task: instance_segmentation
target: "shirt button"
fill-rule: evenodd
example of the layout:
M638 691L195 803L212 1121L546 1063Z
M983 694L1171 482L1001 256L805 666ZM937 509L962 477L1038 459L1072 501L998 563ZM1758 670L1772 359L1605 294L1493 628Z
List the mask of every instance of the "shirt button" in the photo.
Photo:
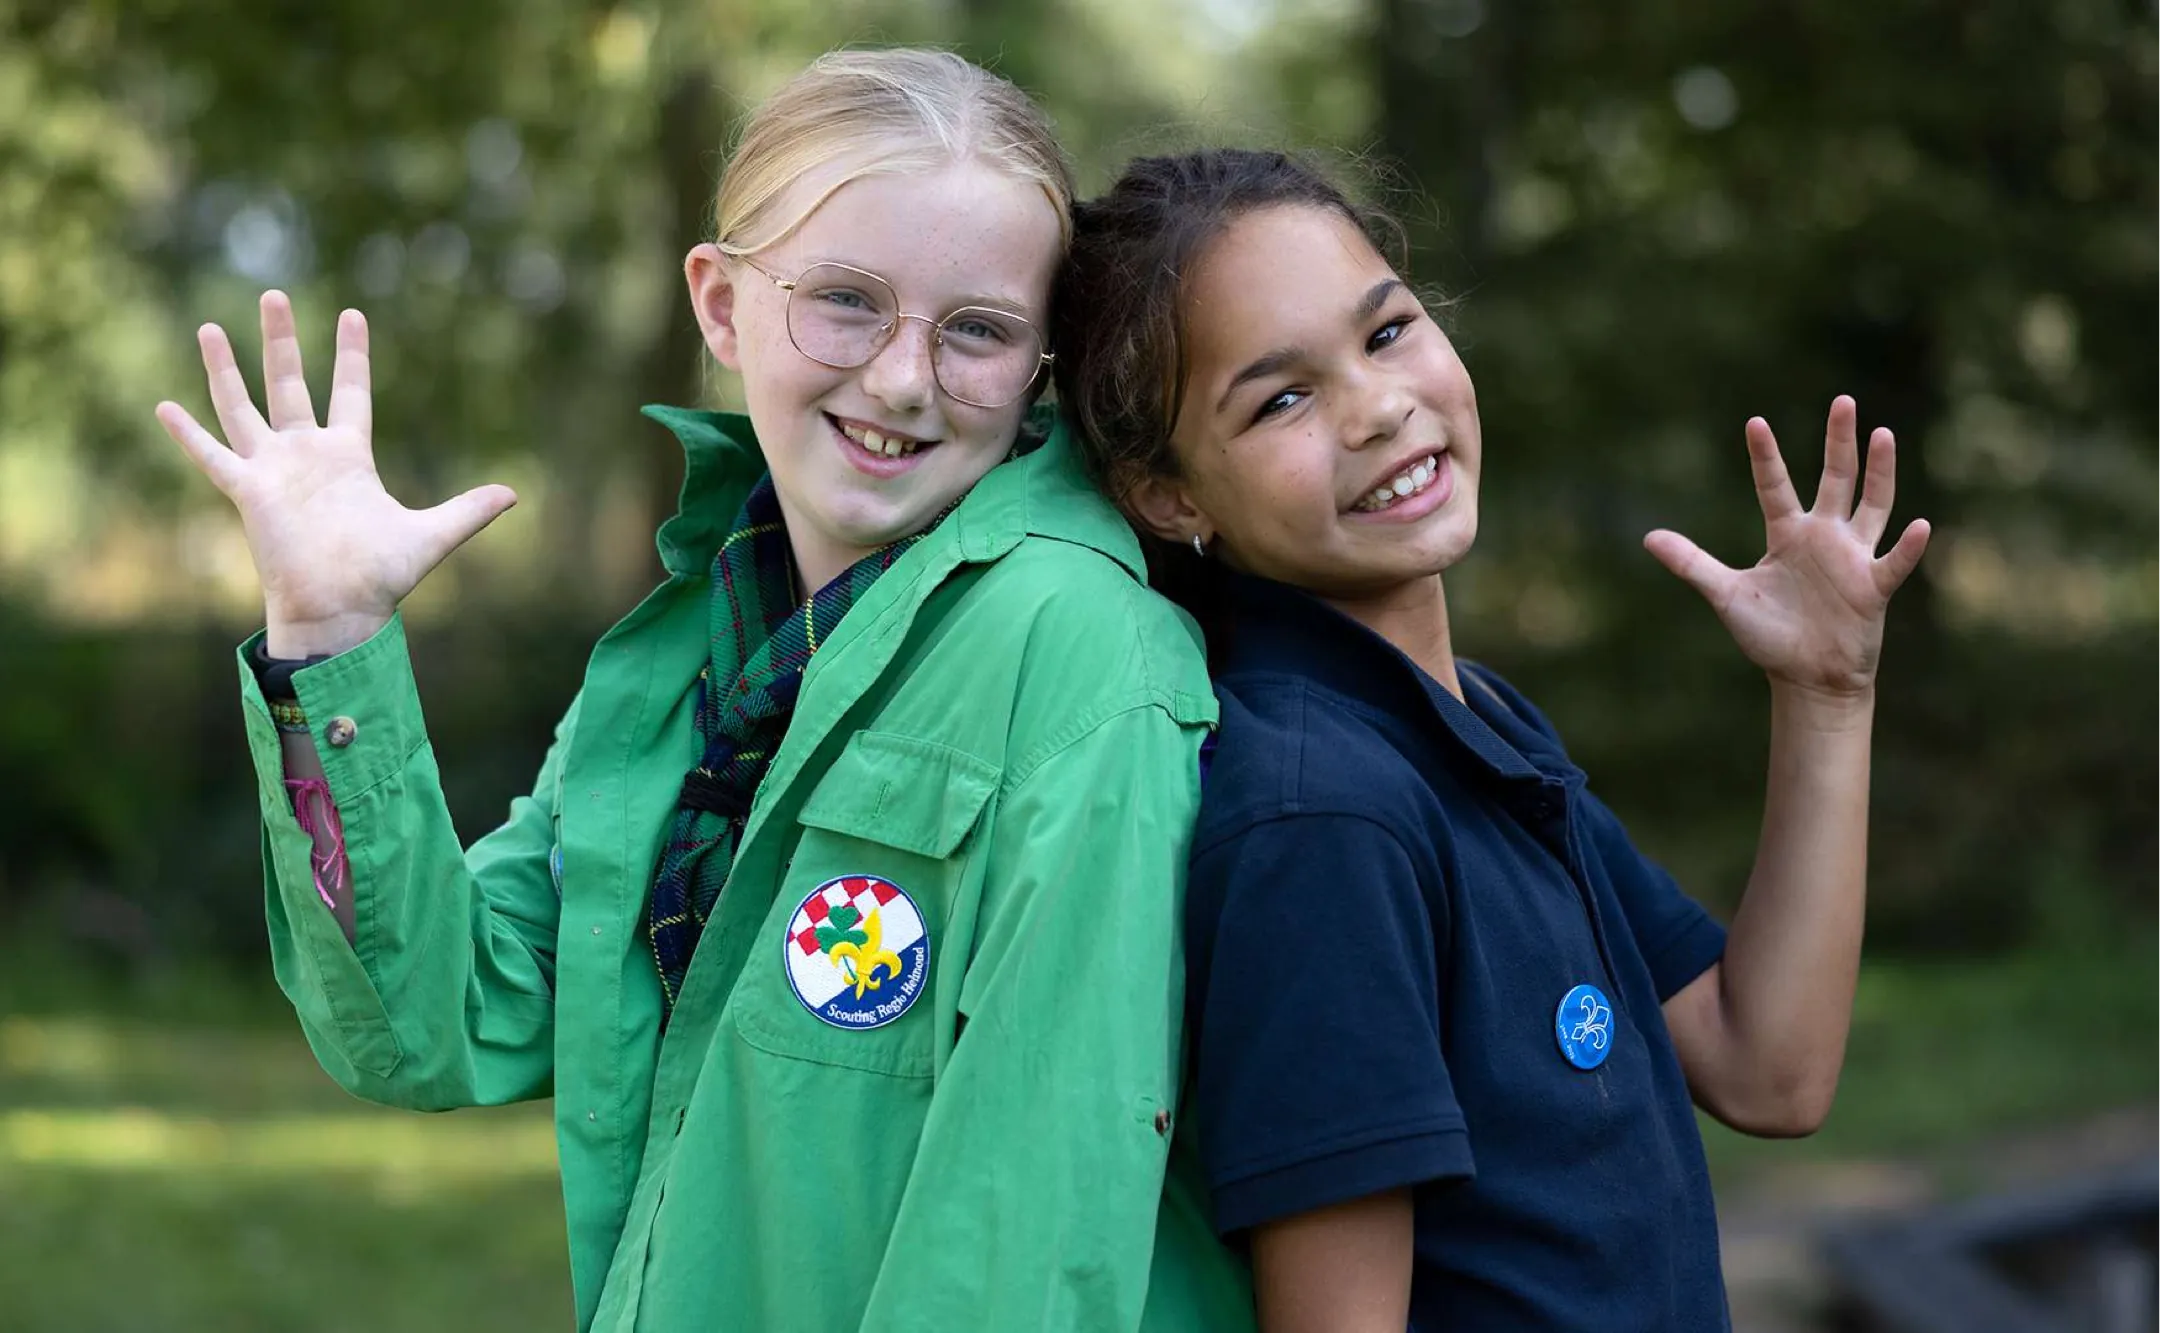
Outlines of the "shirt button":
M357 723L350 716L338 716L330 720L325 729L325 738L330 745L337 748L348 747L356 737Z
M603 934L603 927L599 925L595 925L591 927L591 932L593 936L598 937Z
M597 1109L589 1109L587 1113L587 1118L589 1122L597 1122Z

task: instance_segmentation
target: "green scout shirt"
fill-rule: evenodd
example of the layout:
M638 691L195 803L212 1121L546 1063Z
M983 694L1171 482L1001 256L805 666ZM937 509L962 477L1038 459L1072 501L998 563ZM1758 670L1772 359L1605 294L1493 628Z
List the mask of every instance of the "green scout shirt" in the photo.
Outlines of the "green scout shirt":
M240 672L266 830L267 902L274 969L326 1071L359 1097L435 1110L553 1096L580 1330L1220 1330L1251 1324L1243 1269L1211 1238L1187 1151L1164 1134L1180 1073L1182 879L1197 796L1196 746L1217 715L1195 634L1145 583L1138 545L1113 509L1089 489L1063 436L993 471L857 603L810 664L787 737L757 793L732 871L662 1040L660 990L645 924L653 869L685 771L698 754L692 681L707 656L711 558L763 464L743 419L653 408L689 453L681 510L658 534L668 580L601 639L533 787L500 828L462 849L452 828L397 620L367 643L295 676L346 836L358 937L350 947L312 889L308 839L290 814L277 735L246 663ZM871 875L905 890L929 934L916 1002L881 1027L847 1031L815 1016L789 984L790 922L821 885Z

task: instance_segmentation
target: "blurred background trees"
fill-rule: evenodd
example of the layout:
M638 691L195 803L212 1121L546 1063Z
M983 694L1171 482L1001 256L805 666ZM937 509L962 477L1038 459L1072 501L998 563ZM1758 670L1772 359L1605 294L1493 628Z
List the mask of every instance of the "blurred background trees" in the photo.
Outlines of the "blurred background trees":
M375 333L379 454L394 489L415 502L489 479L516 485L522 505L428 582L410 606L433 727L467 832L483 831L530 773L593 637L643 590L681 466L669 438L634 415L643 400L726 402L732 387L705 365L678 279L681 253L704 233L719 156L739 113L817 51L845 41L946 43L1011 75L1048 104L1093 189L1129 154L1210 139L1336 149L1410 224L1416 276L1456 298L1449 317L1479 385L1490 453L1483 540L1456 583L1469 650L1515 674L1551 709L1597 783L1694 890L1728 906L1745 877L1759 804L1765 693L1703 606L1638 550L1647 528L1677 526L1731 561L1760 550L1739 425L1760 412L1811 479L1829 397L1847 391L1901 439L1900 513L1934 519L1939 540L1892 626L1881 716L1872 948L2001 951L2068 921L2152 920L2155 848L2155 34L2151 7L2094 0L1914 0L1826 6L1561 5L1539 0L996 0L690 3L0 0L0 791L0 930L10 939L87 941L127 962L259 951L253 791L242 761L229 650L259 614L238 526L149 418L160 396L204 407L191 329L215 318L253 355L253 296L268 284L292 290L318 375L339 306L364 307Z

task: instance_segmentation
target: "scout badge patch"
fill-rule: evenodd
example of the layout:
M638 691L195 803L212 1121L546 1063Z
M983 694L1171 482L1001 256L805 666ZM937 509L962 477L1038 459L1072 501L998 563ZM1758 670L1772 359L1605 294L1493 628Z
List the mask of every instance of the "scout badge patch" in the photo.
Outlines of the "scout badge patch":
M898 1019L920 996L927 977L929 946L926 928L912 899L895 884L877 876L861 875L831 879L807 895L791 918L783 947L788 978L797 997L812 1014L832 1026L851 1029L877 1028Z

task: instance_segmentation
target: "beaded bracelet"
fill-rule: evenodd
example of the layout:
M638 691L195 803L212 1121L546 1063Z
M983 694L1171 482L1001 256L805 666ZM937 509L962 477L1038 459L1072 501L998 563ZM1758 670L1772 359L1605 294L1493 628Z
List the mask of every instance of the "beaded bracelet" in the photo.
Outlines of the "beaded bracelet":
M307 716L303 707L297 700L269 699L267 703L272 721L280 732L292 734L306 734L310 729Z

